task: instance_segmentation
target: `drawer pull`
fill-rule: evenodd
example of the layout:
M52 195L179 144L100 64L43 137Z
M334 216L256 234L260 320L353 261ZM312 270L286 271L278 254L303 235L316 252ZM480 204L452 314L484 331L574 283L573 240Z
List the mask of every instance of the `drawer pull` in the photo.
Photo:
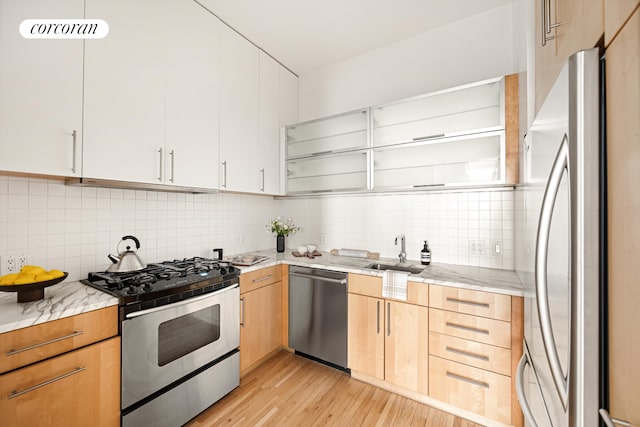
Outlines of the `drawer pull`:
M457 299L455 298L447 297L445 301L458 304L463 304L468 305L485 308L489 309L490 308L490 304L486 303L482 303L473 301Z
M258 279L253 279L252 282L255 283L256 283L271 279L273 278L273 275L269 275Z
M8 399L12 399L20 396L35 390L42 387L63 379L86 370L86 367L77 367L75 370L51 379L21 391L16 391L14 390L11 394L7 396Z
M30 346L15 350L11 350L5 354L9 356L34 349L60 341L78 336L83 334L83 331L75 331L68 335L61 337L56 338L40 343Z
M469 383L478 386L488 389L491 388L489 384L485 382L476 380L463 376L447 371L446 376L451 378Z
M481 329L473 327L458 324L449 322L446 322L446 326L448 327L469 331L486 335L490 335L490 331L485 329Z
M461 350L447 346L445 351L452 353L469 357L489 362L489 357L487 356Z

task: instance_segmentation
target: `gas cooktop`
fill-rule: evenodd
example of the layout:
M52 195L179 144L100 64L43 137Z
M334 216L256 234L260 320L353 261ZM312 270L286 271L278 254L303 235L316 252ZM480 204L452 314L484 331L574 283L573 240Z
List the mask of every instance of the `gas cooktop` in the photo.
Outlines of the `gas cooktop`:
M101 272L89 273L88 278L81 282L118 297L120 306L127 306L126 313L146 309L171 303L195 296L215 291L237 283L241 271L229 263L224 261L196 257L194 258L148 264L146 268L141 270L123 273Z

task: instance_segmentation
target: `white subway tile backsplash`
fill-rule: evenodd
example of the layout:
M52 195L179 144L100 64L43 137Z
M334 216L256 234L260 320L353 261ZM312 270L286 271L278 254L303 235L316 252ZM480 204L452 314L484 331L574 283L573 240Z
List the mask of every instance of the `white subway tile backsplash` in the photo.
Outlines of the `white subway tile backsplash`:
M0 255L20 251L38 252L38 257L31 260L50 268L74 269L73 278L83 278L88 272L103 270L108 266L107 253L114 253L122 236L133 233L142 241L141 256L148 262L195 256L212 256L211 248L223 246L226 254L275 247L275 237L265 230L266 223L275 216L291 217L303 230L287 238L287 248L293 248L299 244L316 243L321 250L346 247L361 248L379 252L386 257L397 257L400 248L394 244L395 235L402 234L406 236L408 259L417 261L424 240L429 240L435 262L513 269L513 191L509 189L410 194L340 196L308 199L301 198L276 200L270 197L232 194L192 194L64 186L63 181L0 177ZM485 255L469 255L470 239L485 240ZM491 256L490 243L496 240L502 241L504 251L502 256Z

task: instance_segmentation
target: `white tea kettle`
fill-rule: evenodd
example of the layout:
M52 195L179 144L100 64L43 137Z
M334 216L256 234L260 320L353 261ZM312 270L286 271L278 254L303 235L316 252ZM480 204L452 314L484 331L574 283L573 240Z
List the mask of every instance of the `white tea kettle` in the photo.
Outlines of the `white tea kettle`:
M111 254L107 255L112 264L107 269L108 272L120 273L140 270L146 267L146 265L135 252L140 248L140 241L134 236L128 235L121 238L117 248L118 256L112 255ZM132 240L135 244L135 249L132 249L130 245L127 245L125 251L120 252L120 244L128 240Z

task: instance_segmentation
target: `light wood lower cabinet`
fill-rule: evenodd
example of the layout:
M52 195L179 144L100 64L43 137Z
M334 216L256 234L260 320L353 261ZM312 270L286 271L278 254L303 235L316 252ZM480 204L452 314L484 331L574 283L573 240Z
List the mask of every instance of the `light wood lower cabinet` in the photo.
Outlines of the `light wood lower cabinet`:
M430 379L429 394L433 397L451 404L483 415L506 424L511 424L511 382L510 377L437 357L429 356L429 375Z
M276 266L255 271L241 276L240 281L241 292L240 299L241 306L240 331L240 367L241 375L256 367L265 360L274 352L280 348L282 343L282 295L281 266Z
M411 391L427 395L428 389L428 307L417 304L417 301L426 305L428 300L427 285L412 283L407 297L410 303L380 298L382 282L381 278L349 274L348 351L348 365L351 370L376 378Z
M428 308L420 306L387 300L385 310L386 317L385 328L385 380L401 387L423 394L428 394Z
M382 280L378 277L349 274L348 365L355 377L433 405L434 399L483 416L477 422L489 419L517 426L523 426L523 419L515 392L515 370L522 351L523 325L523 299L519 297L413 282L409 282L407 302L382 298Z
M349 293L348 298L348 365L351 369L379 379L384 380L384 300L356 294Z
M108 340L98 343L7 373L0 376L0 404L1 424L6 427L15 426L120 426L120 337L115 337Z

